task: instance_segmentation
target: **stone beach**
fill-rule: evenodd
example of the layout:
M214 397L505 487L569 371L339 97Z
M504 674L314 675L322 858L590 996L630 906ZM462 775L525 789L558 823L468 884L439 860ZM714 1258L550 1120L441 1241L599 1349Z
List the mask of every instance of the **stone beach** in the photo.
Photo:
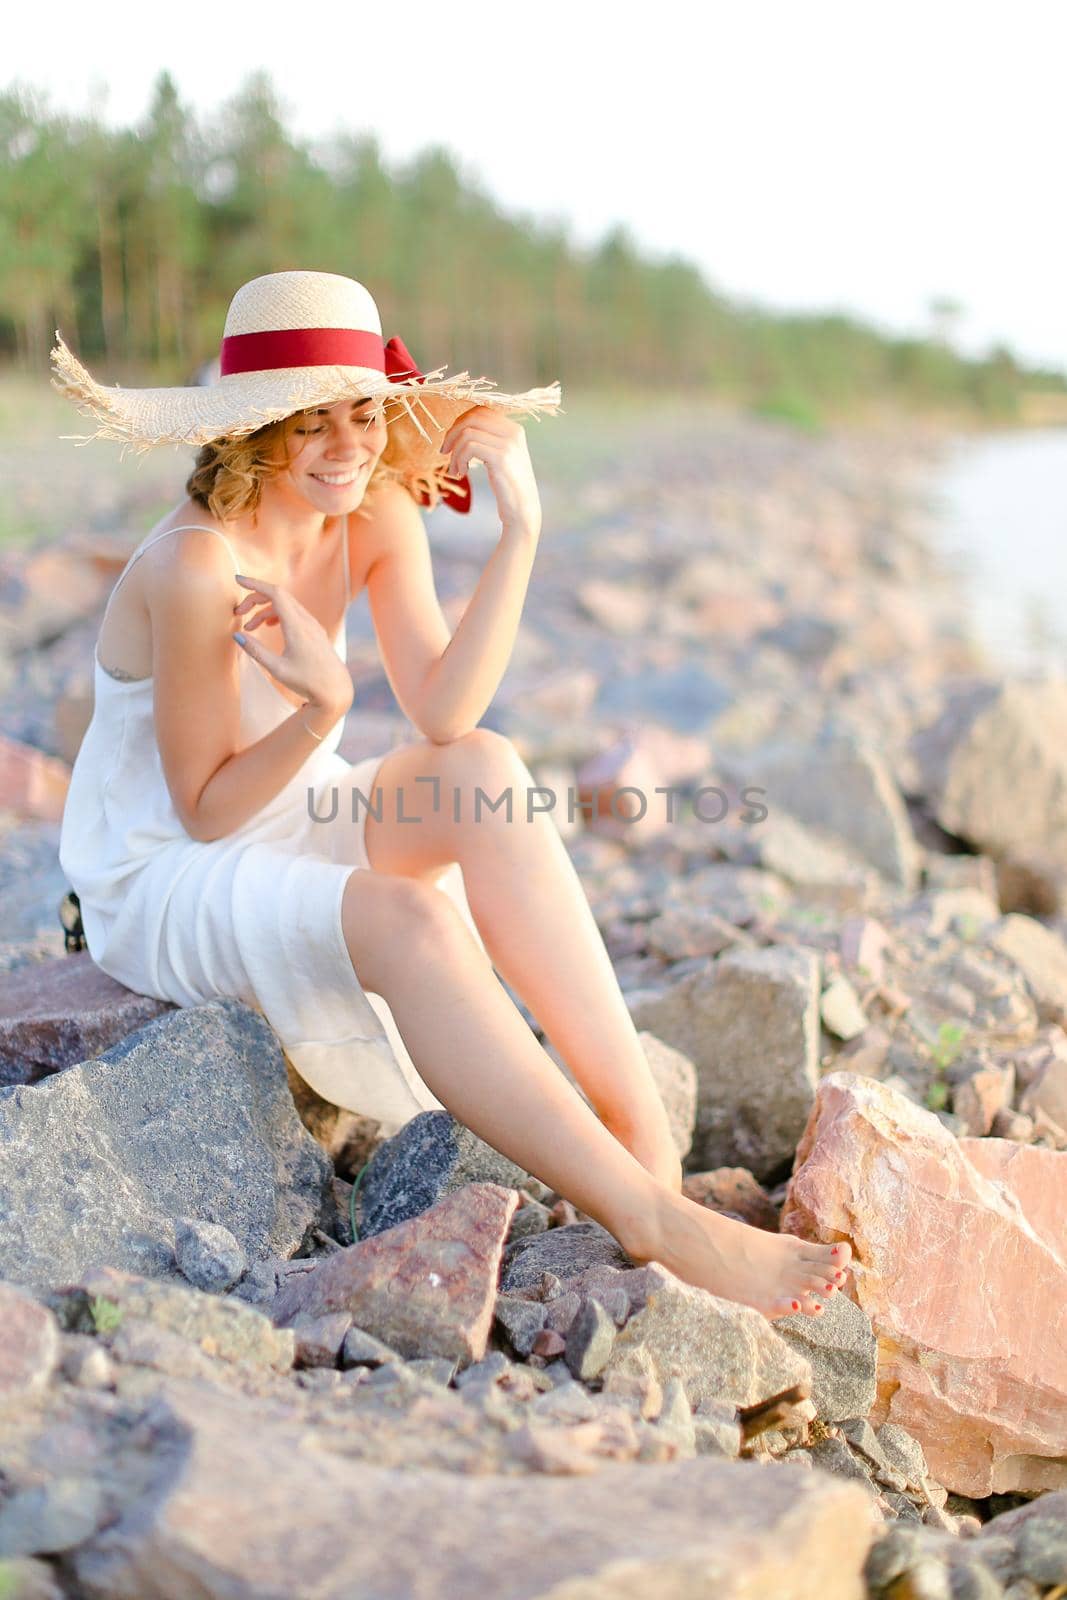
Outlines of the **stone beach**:
M391 1138L302 1084L262 1015L229 997L184 1010L125 990L64 944L57 842L69 768L91 711L91 655L104 601L124 560L184 481L169 451L147 477L91 492L68 530L0 557L0 1596L231 1600L486 1595L512 1600L649 1595L804 1600L1034 1600L1067 1594L1067 680L998 672L973 639L958 578L937 559L929 489L944 441L919 426L812 434L710 410L697 415L530 427L545 521L515 652L484 723L511 738L542 789L584 885L669 1117L690 1198L760 1228L851 1245L856 1271L821 1315L776 1319L684 1283L658 1262L637 1266L602 1226L439 1110L419 1115ZM349 661L357 688L340 752L352 761L417 736L391 699L362 595L349 614ZM469 519L435 511L428 521L441 606L453 628L493 547L497 523L483 474ZM513 996L560 1070L571 1071Z

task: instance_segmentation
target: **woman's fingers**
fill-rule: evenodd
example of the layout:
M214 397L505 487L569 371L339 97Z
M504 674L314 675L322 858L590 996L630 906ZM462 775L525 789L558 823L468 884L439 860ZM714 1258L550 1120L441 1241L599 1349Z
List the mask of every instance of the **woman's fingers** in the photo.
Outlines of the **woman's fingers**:
M508 446L508 441L488 433L484 429L471 429L463 432L450 451L450 468L454 476L462 476L473 457L482 460L488 458L492 459Z

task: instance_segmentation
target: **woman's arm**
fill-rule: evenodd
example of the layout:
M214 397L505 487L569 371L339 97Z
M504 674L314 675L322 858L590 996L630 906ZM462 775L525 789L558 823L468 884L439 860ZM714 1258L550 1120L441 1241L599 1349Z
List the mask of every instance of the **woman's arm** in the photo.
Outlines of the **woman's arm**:
M190 529L165 542L170 548L155 560L146 555L145 597L151 620L153 643L154 724L164 776L181 824L191 837L205 843L233 832L276 796L294 776L315 746L313 734L326 735L352 703L332 691L340 686L331 682L330 692L303 711L298 710L252 745L240 750L240 646L233 641L235 601L247 593L235 584L231 564L216 539ZM180 563L174 546L183 540ZM261 671L255 662L243 670Z
M513 651L540 533L540 509L522 427L479 406L464 415L445 436L442 450L453 452L453 473L460 477L474 455L485 462L501 513L502 535L451 638L435 592L427 536L420 513L404 489L385 485L374 512L380 551L366 577L372 616L386 673L402 709L423 735L437 744L452 741L477 726L496 693Z

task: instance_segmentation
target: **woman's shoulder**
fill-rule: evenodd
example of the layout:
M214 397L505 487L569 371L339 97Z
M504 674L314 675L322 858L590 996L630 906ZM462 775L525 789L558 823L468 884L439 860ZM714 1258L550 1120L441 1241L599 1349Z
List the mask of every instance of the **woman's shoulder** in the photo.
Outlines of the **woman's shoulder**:
M236 549L225 529L214 516L191 500L187 499L164 515L142 542L139 553L144 555L151 545L155 559L152 564L159 570L175 567L214 571L221 565L232 570L237 559Z

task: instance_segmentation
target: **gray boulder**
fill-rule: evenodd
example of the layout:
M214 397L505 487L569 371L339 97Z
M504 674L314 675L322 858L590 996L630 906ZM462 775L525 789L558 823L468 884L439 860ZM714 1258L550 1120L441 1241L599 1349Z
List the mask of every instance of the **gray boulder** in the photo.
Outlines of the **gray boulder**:
M507 1188L518 1188L529 1176L444 1110L418 1113L376 1151L360 1184L362 1211L360 1238L371 1237L428 1210L446 1196L469 1183L495 1183Z
M329 1160L296 1116L278 1041L261 1014L228 998L166 1013L93 1060L72 1066L36 1085L0 1089L0 1277L35 1288L75 1281L90 1266L107 1265L152 1277L177 1278L175 1223L188 1215L226 1227L250 1262L296 1254L311 1228L319 1224L331 1174Z

